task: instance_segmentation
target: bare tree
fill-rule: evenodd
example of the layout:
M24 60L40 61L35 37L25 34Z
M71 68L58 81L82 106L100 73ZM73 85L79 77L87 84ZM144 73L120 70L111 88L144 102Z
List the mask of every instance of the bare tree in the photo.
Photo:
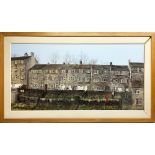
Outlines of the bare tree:
M77 57L78 56L72 55L71 56L71 62L72 64L76 64L79 63Z
M66 64L68 64L72 63L72 58L70 54L66 53L63 58L63 62Z
M35 58L39 64L40 60L40 59L38 55L36 53Z
M58 53L54 52L51 57L50 59L50 63L55 64L57 64L59 57Z
M19 55L15 53L14 54L13 52L12 57L18 57Z
M87 55L85 55L81 50L80 59L81 60L83 64L87 64L88 63L88 59Z
M89 64L97 64L97 59L91 59L89 62Z

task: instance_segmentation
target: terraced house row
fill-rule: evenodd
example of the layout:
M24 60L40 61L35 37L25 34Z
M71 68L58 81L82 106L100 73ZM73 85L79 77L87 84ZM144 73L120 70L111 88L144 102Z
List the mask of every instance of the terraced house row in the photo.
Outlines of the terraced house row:
M29 57L26 53L25 56L19 57L13 57L11 62L12 66L12 87L17 87L22 85L26 85L30 89L36 89L59 90L84 90L103 91L118 92L122 92L131 91L135 99L135 103L143 102L144 82L144 63L132 62L129 61L128 65L113 65L112 62L108 65L86 64L82 64L81 60L79 64L38 64L35 58L33 52Z

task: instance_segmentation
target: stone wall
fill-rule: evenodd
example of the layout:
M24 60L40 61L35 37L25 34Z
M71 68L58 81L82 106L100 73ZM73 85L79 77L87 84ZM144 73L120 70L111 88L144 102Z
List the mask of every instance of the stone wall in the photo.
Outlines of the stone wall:
M46 90L30 89L26 89L23 91L19 90L18 101L16 104L12 104L12 109L23 109L42 110L63 110L61 109L70 110L94 110L92 109L99 110L121 110L124 108L128 111L131 107L131 102L132 96L131 98L131 93L128 92L118 93L113 94L112 92L98 91L91 91L75 90L69 91L71 90Z
M37 63L37 61L34 56L35 55L30 56L26 55L25 56L17 57L12 57L11 60L11 81L12 87L16 88L22 85L28 85L28 70Z
M11 103L16 103L18 100L18 89L11 89Z

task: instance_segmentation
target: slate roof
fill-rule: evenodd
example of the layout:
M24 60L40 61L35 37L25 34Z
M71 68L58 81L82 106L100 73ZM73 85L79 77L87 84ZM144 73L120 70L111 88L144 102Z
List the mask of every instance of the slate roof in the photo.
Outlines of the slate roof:
M92 69L104 69L109 70L111 66L111 70L114 71L129 71L129 69L127 65L98 65L82 64L37 64L33 66L30 70L43 70L58 69L90 69L92 66ZM132 65L144 66L144 63L129 63Z
M72 69L90 69L92 65L93 70L94 69L109 69L110 66L108 65L96 65L82 64L37 64L33 66L30 70L46 70L50 69L48 70L53 69L67 69L65 68L69 69L67 68Z
M114 71L129 71L129 69L127 65L111 65L111 70Z
M144 67L144 63L132 62L131 62L128 64L132 67Z
M24 60L30 58L32 56L23 56L19 57L12 57L11 59L12 61L17 60Z

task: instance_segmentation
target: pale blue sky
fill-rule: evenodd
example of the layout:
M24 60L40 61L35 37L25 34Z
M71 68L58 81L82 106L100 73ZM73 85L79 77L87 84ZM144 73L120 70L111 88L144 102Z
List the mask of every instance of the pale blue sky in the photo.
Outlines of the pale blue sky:
M144 62L144 44L12 44L11 50L12 52L12 56L16 55L21 56L25 54L24 53L28 52L26 53L34 52L39 58L40 63L46 64L46 63L50 62L53 53L57 53L59 59L57 63L63 63L64 57L64 55L68 54L72 56L72 58L78 62L79 62L81 55L83 55L87 56L89 60L91 59L95 59L97 60L97 64L109 64L111 61L113 64L120 65L127 65L129 59L133 62Z

